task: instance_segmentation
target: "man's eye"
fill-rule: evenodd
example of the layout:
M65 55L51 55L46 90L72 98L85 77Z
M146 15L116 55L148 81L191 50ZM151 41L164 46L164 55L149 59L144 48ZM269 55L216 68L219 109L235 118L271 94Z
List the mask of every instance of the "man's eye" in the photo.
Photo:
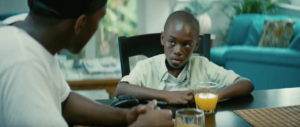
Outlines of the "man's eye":
M185 45L183 46L187 48L191 46L188 44L184 44Z
M176 43L173 41L169 41L170 44L173 45Z

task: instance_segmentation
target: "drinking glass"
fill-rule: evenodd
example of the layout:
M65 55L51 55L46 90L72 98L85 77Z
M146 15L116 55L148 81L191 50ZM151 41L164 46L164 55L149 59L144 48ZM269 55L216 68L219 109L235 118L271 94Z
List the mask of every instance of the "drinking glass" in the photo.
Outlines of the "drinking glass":
M200 82L196 83L194 91L195 94L194 99L195 97L196 107L204 111L206 115L207 114L212 114L216 111L215 110L218 100L218 84L213 82Z
M175 127L204 127L205 125L205 116L204 111L201 110L196 108L186 108L182 109L176 110L175 125Z

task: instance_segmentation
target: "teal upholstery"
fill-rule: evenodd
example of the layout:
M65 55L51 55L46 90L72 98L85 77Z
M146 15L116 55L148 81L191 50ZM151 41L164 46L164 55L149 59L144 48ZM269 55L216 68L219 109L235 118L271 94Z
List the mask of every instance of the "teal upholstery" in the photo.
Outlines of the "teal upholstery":
M223 66L224 68L225 64L225 59L223 57L224 53L231 47L226 45L224 46L223 46L212 48L214 49L213 53L214 52L212 55L211 53L210 59L211 57L211 61L212 61L216 64L220 66ZM212 53L212 50L211 52Z
M300 68L300 52L295 50L291 50L283 48L274 48L264 47L244 46L235 46L230 48L231 49L226 51L224 55L225 61L236 60L244 61L249 62L253 62L266 64L270 64L281 66L291 66ZM226 66L227 68L227 63Z
M228 34L227 44L223 46L217 47L211 49L211 61L221 66L223 66L227 69L235 71L238 74L242 76L250 79L254 84L256 90L273 89L277 88L300 87L300 80L299 76L300 72L300 19L293 17L286 16L282 15L272 15L250 14L244 14L236 17L233 21ZM265 19L288 19L288 18L296 21L292 39L288 48L281 48L261 47L257 47L262 34Z
M230 31L228 35L227 41L227 45L243 45L247 36L249 29L252 23L251 17L252 18L254 17L251 15L241 15L237 17L232 21L232 24L230 28Z
M261 20L254 20L253 22L252 20L251 28L249 30L248 35L245 42L245 45L253 46L257 46L260 40L261 34L262 36L263 30L264 22L261 22Z
M255 87L255 90L274 89L281 88L296 87L300 87L300 80L299 76L300 70L300 51L291 50L280 48L269 48L265 47L257 48L253 46L234 46L223 55L226 59L226 69L233 70L237 73L244 77L251 79Z
M288 48L295 50L300 51L300 34L299 34L295 37L294 38L290 44Z

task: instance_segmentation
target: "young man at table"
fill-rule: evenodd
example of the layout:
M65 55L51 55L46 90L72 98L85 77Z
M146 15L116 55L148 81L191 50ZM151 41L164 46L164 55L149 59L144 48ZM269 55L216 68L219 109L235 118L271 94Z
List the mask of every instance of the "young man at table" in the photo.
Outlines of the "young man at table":
M14 22L12 26L0 26L0 113L0 126L56 126L61 127L71 125L130 126L134 127L149 126L174 126L172 122L172 116L168 110L157 110L156 105L156 101L152 101L145 106L140 106L134 107L130 110L126 109L115 108L97 103L71 91L60 71L57 59L56 53L64 48L73 53L77 53L81 50L98 28L98 23L104 16L106 12L106 0L28 0L30 11L28 15L24 21Z
M161 35L161 43L164 48L165 54L158 55L139 62L136 65L129 75L123 77L117 88L116 95L137 94L137 99L156 99L165 101L171 104L186 104L189 102L193 102L193 90L190 89L199 81L210 81L218 83L220 88L219 95L219 100L236 96L240 96L248 94L253 91L254 87L250 80L243 78L231 71L226 70L209 61L209 60L204 57L198 56L191 56L193 51L197 50L199 43L201 43L199 39L199 24L196 18L188 12L182 11L178 11L173 13L168 17L164 27L164 31Z

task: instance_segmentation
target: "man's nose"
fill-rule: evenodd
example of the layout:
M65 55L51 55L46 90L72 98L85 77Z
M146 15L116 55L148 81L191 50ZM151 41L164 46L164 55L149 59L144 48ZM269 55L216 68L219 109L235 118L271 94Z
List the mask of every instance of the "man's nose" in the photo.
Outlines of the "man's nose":
M178 56L181 56L182 54L182 48L183 50L182 46L178 45L174 47L175 49L174 50L174 54Z

